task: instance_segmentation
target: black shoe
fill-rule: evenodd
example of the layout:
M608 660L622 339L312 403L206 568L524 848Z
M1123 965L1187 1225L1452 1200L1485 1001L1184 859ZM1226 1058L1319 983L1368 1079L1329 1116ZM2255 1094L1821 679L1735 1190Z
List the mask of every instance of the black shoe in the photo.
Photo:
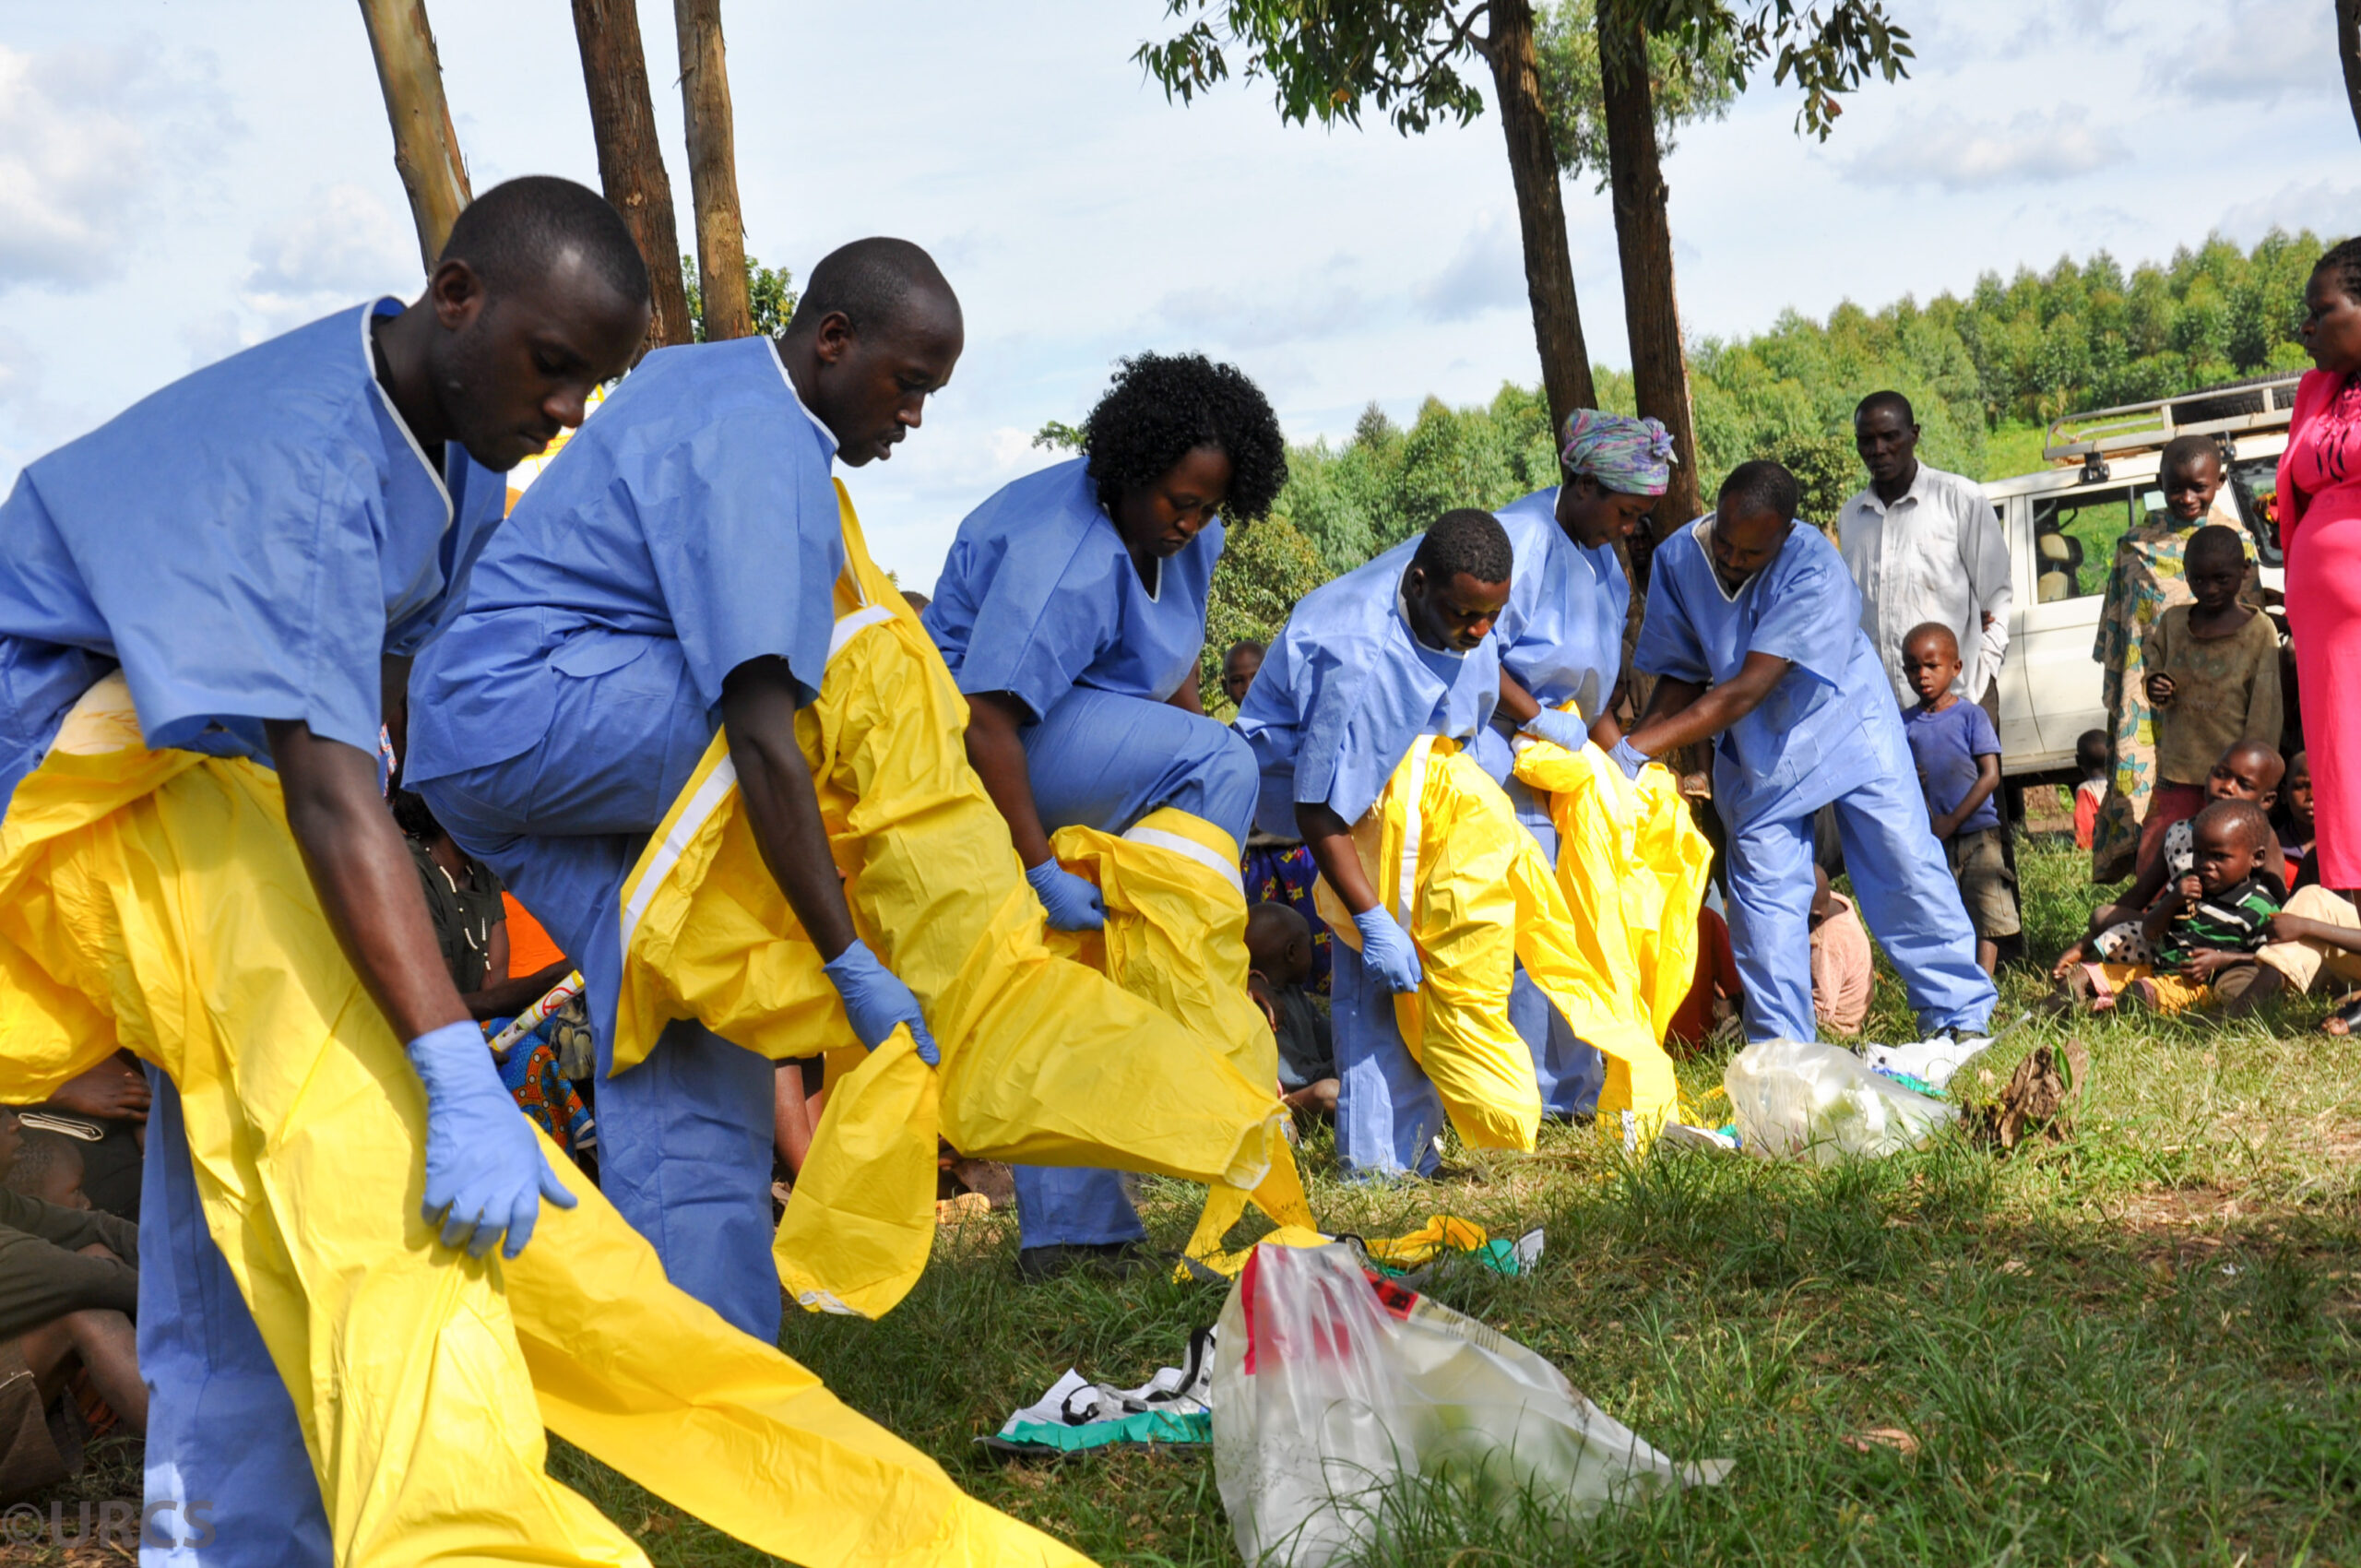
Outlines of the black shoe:
M1020 1249L1016 1268L1021 1280L1030 1283L1050 1280L1078 1270L1103 1276L1115 1276L1144 1261L1152 1261L1153 1254L1144 1241L1133 1241L1111 1243L1057 1243Z

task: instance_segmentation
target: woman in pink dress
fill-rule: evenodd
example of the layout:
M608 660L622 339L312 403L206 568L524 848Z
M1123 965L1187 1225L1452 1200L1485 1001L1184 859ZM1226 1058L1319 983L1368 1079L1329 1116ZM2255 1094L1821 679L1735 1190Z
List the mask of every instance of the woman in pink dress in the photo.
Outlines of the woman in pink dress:
M2339 244L2325 254L2308 279L2301 339L2318 367L2299 383L2287 447L2277 468L2277 514L2285 557L2285 601L2298 671L2304 729L2313 780L2319 882L2340 892L2361 889L2361 238Z

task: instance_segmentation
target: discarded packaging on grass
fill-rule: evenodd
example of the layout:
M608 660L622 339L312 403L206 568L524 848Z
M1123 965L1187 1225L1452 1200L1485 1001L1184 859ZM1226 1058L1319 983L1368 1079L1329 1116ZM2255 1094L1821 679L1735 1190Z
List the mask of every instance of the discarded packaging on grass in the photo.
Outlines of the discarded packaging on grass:
M1675 1463L1590 1403L1547 1360L1480 1323L1368 1272L1348 1244L1311 1249L1258 1246L1224 1306L1213 1383L1214 1451L1217 1485L1244 1561L1317 1568L1368 1543L1390 1489L1416 1481L1439 1482L1507 1513L1527 1499L1560 1507L1569 1518L1662 1488L1719 1482L1730 1462Z
M1801 1158L1822 1164L1855 1156L1881 1156L1915 1146L1953 1119L1954 1111L1944 1102L1910 1090L1868 1067L1848 1051L1824 1044L1777 1039L1753 1042L1731 1061L1723 1083L1734 1111L1737 1133L1744 1151L1763 1158Z
M1011 1455L1052 1456L1107 1447L1204 1443L1209 1441L1211 1378L1216 1342L1216 1331L1204 1328L1192 1334L1182 1366L1164 1368L1144 1385L1130 1390L1092 1383L1072 1368L1035 1404L1014 1412L994 1436L978 1440L990 1449Z

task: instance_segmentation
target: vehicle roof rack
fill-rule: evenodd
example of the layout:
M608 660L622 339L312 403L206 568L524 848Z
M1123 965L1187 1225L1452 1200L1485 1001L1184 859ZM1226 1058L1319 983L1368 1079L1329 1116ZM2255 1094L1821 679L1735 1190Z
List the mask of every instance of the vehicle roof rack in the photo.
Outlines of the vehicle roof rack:
M2284 428L2289 422L2299 377L2289 374L2221 386L2172 398L2112 407L2067 416L2049 424L2043 455L2052 462L2069 462L2097 455L2159 448L2180 434L2206 434L2233 437L2244 433Z

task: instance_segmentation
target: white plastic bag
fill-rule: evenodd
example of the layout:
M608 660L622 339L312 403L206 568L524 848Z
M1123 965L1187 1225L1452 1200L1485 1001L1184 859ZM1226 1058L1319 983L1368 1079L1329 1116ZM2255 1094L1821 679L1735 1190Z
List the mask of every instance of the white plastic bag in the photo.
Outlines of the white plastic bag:
M1394 1284L1373 1281L1347 1243L1311 1249L1258 1246L1232 1289L1221 1317L1213 1387L1213 1443L1217 1485L1244 1561L1316 1568L1368 1541L1384 1490L1409 1477L1447 1480L1507 1510L1522 1491L1572 1516L1659 1488L1719 1482L1730 1462L1677 1465L1593 1405L1545 1360L1479 1323Z
M1821 1043L1774 1039L1751 1043L1726 1069L1725 1083L1743 1150L1763 1158L1802 1158L1823 1165L1851 1156L1881 1156L1915 1146L1955 1116L1952 1106L1907 1089L1867 1067L1849 1051Z

